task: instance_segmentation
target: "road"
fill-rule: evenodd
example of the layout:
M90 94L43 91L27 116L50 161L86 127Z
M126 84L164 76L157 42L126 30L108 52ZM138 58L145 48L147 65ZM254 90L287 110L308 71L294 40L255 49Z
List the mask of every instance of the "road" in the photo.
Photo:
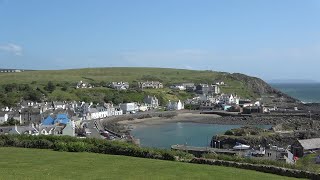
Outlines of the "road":
M100 124L99 121L100 123L99 119L94 119L96 120L84 120L83 122L87 124L87 128L91 133L86 135L86 137L91 138L97 138L104 139L104 137L100 135L100 134L99 130L103 130L103 129Z

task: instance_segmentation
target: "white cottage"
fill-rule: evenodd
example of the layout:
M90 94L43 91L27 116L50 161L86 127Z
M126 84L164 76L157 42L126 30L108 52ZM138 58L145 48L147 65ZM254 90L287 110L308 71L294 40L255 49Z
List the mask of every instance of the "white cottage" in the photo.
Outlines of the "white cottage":
M170 99L167 106L167 110L180 110L184 109L184 102L183 104L180 100L177 102L171 102Z

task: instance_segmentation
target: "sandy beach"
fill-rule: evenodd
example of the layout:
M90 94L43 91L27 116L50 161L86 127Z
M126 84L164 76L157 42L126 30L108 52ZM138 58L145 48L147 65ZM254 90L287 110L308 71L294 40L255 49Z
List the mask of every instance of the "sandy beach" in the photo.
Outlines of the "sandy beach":
M213 124L218 122L215 120L220 117L219 115L205 114L184 113L179 113L178 115L170 118L157 117L140 119L128 120L119 121L118 123L123 125L127 125L131 127L130 129L138 127L143 127L153 125L160 125L166 123L188 122L193 123L202 123L209 124L207 123ZM219 124L221 124L222 123L217 123Z
M133 129L139 127L144 127L148 126L161 125L167 123L172 123L183 122L194 123L211 124L234 125L272 125L276 124L276 121L274 121L274 118L258 118L228 117L222 117L218 115L210 114L203 114L192 112L194 113L188 112L180 112L176 116L168 118L160 117L156 117L140 119L125 120L117 121L118 124L126 126L128 130Z

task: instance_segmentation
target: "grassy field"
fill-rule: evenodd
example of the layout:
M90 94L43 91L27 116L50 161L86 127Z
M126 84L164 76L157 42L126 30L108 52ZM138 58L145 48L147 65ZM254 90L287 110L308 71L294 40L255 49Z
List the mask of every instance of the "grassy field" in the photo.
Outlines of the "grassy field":
M224 81L229 85L225 87L222 87L222 91L226 93L236 93L243 97L252 97L255 95L252 91L248 90L246 85L244 83L234 80L229 73L209 71L201 71L180 69L158 68L144 68L115 67L111 68L92 68L82 69L60 70L32 71L27 71L20 73L0 73L0 85L14 82L17 83L23 83L39 85L45 85L48 81L52 81L55 83L63 83L67 82L73 84L81 80L91 83L119 81L127 81L130 83L149 80L164 82L164 85L168 86L174 83L190 82L199 83L213 83L214 80Z
M33 71L28 71L20 73L4 73L0 74L0 83L7 83L7 79L14 80L18 83L37 81L38 82L46 82L49 80L56 82L66 81L71 82L76 82L80 80L91 81L124 81L133 82L133 81L146 79L160 80L164 82L172 82L191 81L189 80L198 81L211 81L221 75L220 73L205 71L198 71L177 69L157 68L141 68L115 67L113 68L92 68L82 69L60 70Z
M253 179L265 180L288 179L294 179L291 178L253 171L226 167L191 164L167 161L156 160L136 158L132 157L107 155L88 153L79 153L57 152L49 150L28 149L18 148L0 148L0 179L225 179L223 180L232 179L242 180Z

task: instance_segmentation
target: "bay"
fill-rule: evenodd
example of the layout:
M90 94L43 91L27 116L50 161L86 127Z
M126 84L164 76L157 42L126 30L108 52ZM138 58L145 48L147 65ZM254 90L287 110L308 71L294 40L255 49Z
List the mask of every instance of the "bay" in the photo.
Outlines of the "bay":
M194 123L189 123L179 122L177 123L168 123L153 125L142 127L138 127L132 130L131 133L134 137L140 139L140 145L146 147L166 148L167 149L171 148L171 145L178 144L186 144L192 146L199 146L204 147L209 146L212 136L219 134L223 134L226 131L235 128L241 127L241 125L225 125ZM269 125L260 125L256 127L258 127L266 129L272 127Z

